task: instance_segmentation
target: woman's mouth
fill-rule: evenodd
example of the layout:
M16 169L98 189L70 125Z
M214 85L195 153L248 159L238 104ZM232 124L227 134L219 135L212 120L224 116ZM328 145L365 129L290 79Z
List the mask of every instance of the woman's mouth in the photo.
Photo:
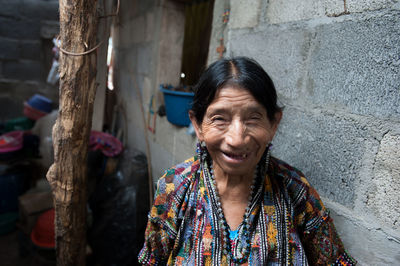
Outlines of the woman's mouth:
M239 161L245 160L249 155L248 153L235 153L223 152L224 155L231 159Z

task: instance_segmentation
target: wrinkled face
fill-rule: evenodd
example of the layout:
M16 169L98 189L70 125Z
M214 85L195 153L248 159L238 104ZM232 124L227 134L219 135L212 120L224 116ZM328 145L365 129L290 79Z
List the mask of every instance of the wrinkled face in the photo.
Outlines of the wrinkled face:
M208 107L204 116L202 124L198 124L193 115L191 115L192 124L194 125L197 136L200 141L204 141L211 156L216 171L222 170L225 174L232 175L253 175L253 172L265 149L267 144L272 141L281 117L281 112L276 114L276 122L272 123L268 119L266 109L246 90L236 86L228 85L217 91L214 99Z

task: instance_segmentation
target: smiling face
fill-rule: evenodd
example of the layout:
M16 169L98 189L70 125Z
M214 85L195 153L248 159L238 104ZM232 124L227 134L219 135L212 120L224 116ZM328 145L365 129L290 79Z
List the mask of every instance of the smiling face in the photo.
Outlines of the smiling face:
M192 113L190 116L199 140L204 141L212 159L216 173L221 171L225 174L230 175L247 175L252 176L257 164L261 158L267 144L271 142L276 131L281 117L281 111L275 115L275 121L271 122L268 118L266 109L245 89L236 86L228 85L217 90L214 99L208 107L204 116L203 121L199 124Z

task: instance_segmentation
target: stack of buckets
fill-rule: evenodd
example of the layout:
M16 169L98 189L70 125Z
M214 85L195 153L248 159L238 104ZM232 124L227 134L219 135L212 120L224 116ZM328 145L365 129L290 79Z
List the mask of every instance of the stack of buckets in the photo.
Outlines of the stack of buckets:
M33 120L36 120L46 115L51 112L52 108L52 101L49 99L41 95L37 94L33 95L28 101L24 102L24 115L29 118Z
M24 142L24 130L15 130L18 125L23 127L20 129L26 129L31 127L33 123L26 123L26 121L21 119L15 119L10 123L6 124L5 130L9 124L9 130L14 130L0 135L0 235L6 234L13 230L14 230L18 216L18 197L26 190L25 180L28 173L14 165L18 165L19 161L24 160L21 157L21 151L23 150ZM36 120L52 111L52 101L42 95L36 94L24 103L24 115L31 120Z

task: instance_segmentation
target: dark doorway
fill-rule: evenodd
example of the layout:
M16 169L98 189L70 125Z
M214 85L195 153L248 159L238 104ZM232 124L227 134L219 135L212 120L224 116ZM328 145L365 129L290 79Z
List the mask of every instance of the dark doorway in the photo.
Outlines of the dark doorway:
M201 73L204 69L206 65L212 25L214 0L195 0L191 1L187 1L185 9L185 28L181 72L183 73L181 77L181 84L188 86L194 85L197 81Z

